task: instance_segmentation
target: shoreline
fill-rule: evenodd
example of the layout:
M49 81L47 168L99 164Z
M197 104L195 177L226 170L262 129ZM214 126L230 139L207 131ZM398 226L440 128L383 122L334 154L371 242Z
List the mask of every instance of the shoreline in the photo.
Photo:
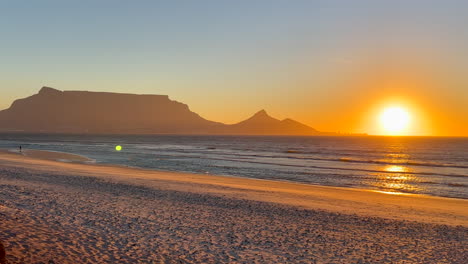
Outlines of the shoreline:
M396 193L365 189L316 185L292 182L219 175L164 171L105 164L92 164L80 162L62 162L51 159L49 151L38 151L33 157L20 155L0 149L0 166L10 162L10 166L19 166L33 170L81 175L99 178L112 181L129 183L134 185L151 187L156 185L171 190L186 191L198 193L206 193L222 197L240 197L244 199L263 202L270 202L300 208L366 216L377 217L388 219L405 220L437 224L468 226L468 200L459 198L442 197L418 194ZM73 154L54 152L56 154L73 155Z
M47 150L38 150L30 149L22 151L29 154L25 155L11 149L0 149L0 153L26 156L35 159L54 161L62 163L82 164L113 168L132 169L141 171L163 173L186 174L206 176L207 175L217 177L224 177L238 179L244 179L258 181L263 181L279 183L290 183L300 185L316 187L332 188L336 189L353 190L368 192L374 192L395 195L412 196L431 197L445 199L454 199L468 201L468 199L459 197L443 196L438 196L429 194L425 194L398 192L373 189L367 189L356 187L348 187L340 186L324 185L294 181L283 179L266 179L243 176L202 173L196 173L184 171L175 171L155 169L124 165L105 163L96 163L96 160L87 157L82 155L72 153ZM406 172L410 174L412 172Z
M63 152L46 150L24 149L20 152L19 150L9 149L0 149L0 153L18 155L34 159L47 160L68 163L74 163L91 164L95 162L95 160L89 158L81 155Z

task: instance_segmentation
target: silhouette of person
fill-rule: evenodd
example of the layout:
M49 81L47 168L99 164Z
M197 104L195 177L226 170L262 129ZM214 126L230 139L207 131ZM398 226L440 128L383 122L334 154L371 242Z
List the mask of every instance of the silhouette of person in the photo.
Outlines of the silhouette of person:
M20 153L22 153L22 146L20 144L19 149Z

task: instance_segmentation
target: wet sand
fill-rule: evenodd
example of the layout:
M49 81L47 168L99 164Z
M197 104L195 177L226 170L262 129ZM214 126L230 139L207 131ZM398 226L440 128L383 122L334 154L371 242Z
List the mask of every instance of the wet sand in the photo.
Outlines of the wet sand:
M46 158L37 153L33 157L0 152L0 239L4 242L8 259L13 263L40 263L52 260L56 263L328 263L465 263L468 258L468 202L464 200L411 195L395 195L361 190L207 175L150 171L118 167L55 162L63 157Z
M61 152L45 151L37 150L25 149L20 152L19 150L0 150L0 153L8 154L16 153L16 154L35 159L47 160L64 162L79 163L92 163L95 161L86 157L74 154L65 153Z

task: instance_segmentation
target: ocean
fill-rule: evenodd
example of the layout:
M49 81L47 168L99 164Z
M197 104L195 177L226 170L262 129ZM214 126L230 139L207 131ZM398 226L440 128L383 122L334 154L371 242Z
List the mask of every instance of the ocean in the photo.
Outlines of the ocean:
M198 173L295 182L309 184L367 189L398 194L421 194L468 199L468 138L412 137L381 137L373 136L351 137L227 136L198 136L166 135L132 136L74 135L52 135L0 134L0 148L15 150L21 145L25 149L48 150L82 155L92 159L98 164L110 164L156 170ZM114 149L118 145L122 146L121 152Z

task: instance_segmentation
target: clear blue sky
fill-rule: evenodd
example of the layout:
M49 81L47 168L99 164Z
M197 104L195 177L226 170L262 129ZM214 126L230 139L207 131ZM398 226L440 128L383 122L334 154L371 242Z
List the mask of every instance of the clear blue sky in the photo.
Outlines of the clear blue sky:
M192 109L208 119L230 123L243 119L262 108L281 118L289 116L324 130L364 132L357 117L341 126L328 120L341 120L342 112L338 108L356 112L365 110L362 106L385 96L398 96L407 95L432 109L438 107L437 99L450 102L450 107L461 109L468 103L468 1L432 1L428 0L386 1L324 1L260 1L256 0L242 1L110 1L106 0L80 1L0 1L0 109L7 108L15 98L31 95L44 85L64 90L83 90L162 94L168 94L173 99L187 103ZM425 74L437 81L442 81L443 86L386 87L387 80L401 75L400 69L410 72L417 72L418 78ZM458 110L459 116L468 115L468 110ZM365 85L361 83L379 83L378 78L383 85Z

